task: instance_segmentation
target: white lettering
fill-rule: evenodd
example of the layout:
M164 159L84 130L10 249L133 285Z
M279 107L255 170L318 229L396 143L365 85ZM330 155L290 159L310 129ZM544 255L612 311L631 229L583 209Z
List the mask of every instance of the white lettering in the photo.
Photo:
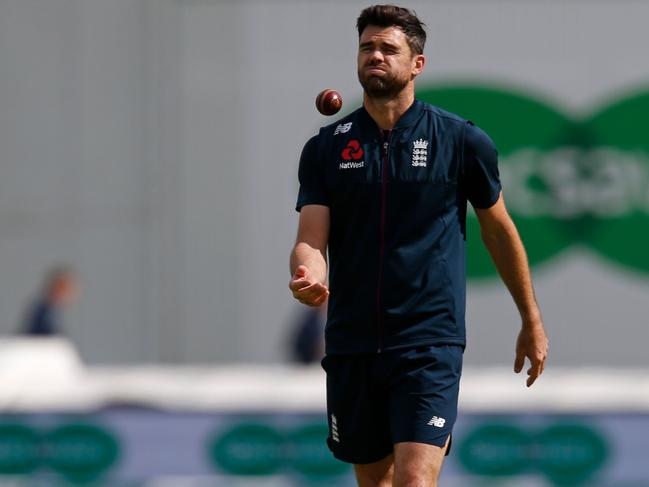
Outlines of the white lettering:
M566 147L547 152L536 149L523 149L503 158L500 165L502 182L508 203L516 214L527 217L539 217L548 216L560 219L569 219L585 215L590 215L607 218L627 215L637 210L649 214L649 156L641 151L632 152L610 147L604 147L588 150L572 147Z
M341 162L339 165L339 169L354 169L363 168L364 166L364 161L359 161L361 162Z

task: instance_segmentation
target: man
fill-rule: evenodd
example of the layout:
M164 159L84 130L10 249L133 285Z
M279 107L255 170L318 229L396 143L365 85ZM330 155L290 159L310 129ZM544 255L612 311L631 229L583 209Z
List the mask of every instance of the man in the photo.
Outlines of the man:
M80 292L80 287L77 274L70 266L60 266L52 269L45 276L41 291L37 298L29 308L21 328L21 333L32 336L52 336L65 334L60 322L60 314L65 307L71 304L77 299Z
M338 122L324 128L304 146L299 169L300 188L297 205L300 216L297 240L291 256L291 290L296 300L313 307L328 301L326 336L327 407L330 430L328 445L337 458L354 464L359 486L435 486L456 418L458 389L465 338L464 323L465 295L465 219L468 200L475 209L484 241L521 314L522 324L516 347L515 372L521 372L526 357L531 361L526 385L530 386L543 371L548 343L534 294L525 251L502 198L497 165L497 153L491 140L469 121L414 99L414 82L425 66L423 51L426 34L414 12L394 6L373 6L362 11L357 23L359 35L358 76L364 91L363 107ZM329 258L329 288L327 284L327 251Z

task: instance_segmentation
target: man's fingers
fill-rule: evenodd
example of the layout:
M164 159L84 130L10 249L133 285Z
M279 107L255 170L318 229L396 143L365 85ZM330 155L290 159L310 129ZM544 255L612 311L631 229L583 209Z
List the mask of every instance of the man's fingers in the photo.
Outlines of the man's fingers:
M305 278L309 269L305 265L300 265L296 270L294 275L289 283L289 288L293 290L296 282L302 282L306 283L305 286L311 283Z
M297 298L305 301L309 304L322 297L326 297L329 293L325 290L321 291L311 291L307 293L298 292L296 295Z
M301 297L307 297L311 295L315 297L320 295L322 293L327 291L327 287L322 284L317 282L316 283L312 283L305 286L301 286L297 291Z
M520 373L524 366L525 356L522 352L518 352L517 351L515 360L514 369L515 373Z
M526 383L527 387L531 387L538 377L538 375L535 375L533 374L529 376Z
M321 305L324 303L328 296L328 293L323 293L320 297L316 298L311 304L311 306L316 306L316 307Z
M295 273L288 286L293 293L293 297L303 304L311 306L319 306L326 300L329 294L328 287L320 282L313 282L312 276L309 276L309 270L305 265L301 265L296 268Z
M289 283L289 289L295 293L296 292L309 286L311 284L307 281L302 279L299 279L295 280L291 280Z
M306 276L308 269L306 266L302 265L298 266L295 272L295 277L299 278L302 277Z
M297 298L303 304L314 307L317 307L323 304L329 296L329 292L325 292L315 297L311 296L303 298Z
M539 360L534 360L528 372L527 386L530 387L541 374L543 366L543 361Z
M311 306L318 306L324 302L328 296L329 292L326 286L320 283L316 282L317 283L307 284L296 289L292 292L295 298L302 303Z

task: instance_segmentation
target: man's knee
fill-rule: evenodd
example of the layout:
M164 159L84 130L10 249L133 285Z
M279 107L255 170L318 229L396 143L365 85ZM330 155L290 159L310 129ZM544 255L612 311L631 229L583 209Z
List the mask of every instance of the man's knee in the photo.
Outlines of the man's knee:
M437 487L437 480L439 471L435 472L427 471L429 472L405 472L401 471L394 479L394 483L389 485L396 487Z
M437 487L437 475L434 479L429 475L416 475L418 474L409 475L400 475L399 478L395 478L393 486L396 487Z

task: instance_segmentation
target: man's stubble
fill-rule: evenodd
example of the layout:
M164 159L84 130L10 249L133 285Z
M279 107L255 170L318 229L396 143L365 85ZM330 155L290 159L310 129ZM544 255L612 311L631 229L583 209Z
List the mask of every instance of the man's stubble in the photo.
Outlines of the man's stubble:
M368 97L375 99L389 99L394 98L407 86L411 79L405 77L401 78L390 73L387 73L382 77L374 75L364 75L363 71L359 68L358 73L358 78L360 83Z

